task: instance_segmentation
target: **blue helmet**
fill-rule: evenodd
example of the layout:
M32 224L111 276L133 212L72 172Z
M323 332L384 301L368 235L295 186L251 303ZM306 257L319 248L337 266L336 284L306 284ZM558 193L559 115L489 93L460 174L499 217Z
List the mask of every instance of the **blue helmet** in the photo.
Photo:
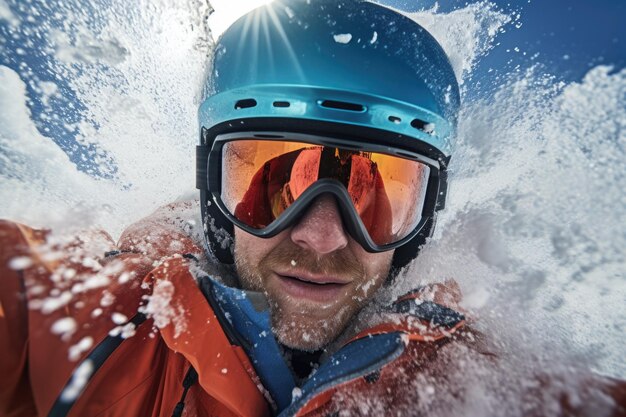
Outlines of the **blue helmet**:
M438 193L425 226L410 242L395 250L394 267L403 267L417 255L418 248L431 233L436 214L445 204L448 165L460 102L459 88L451 65L443 49L427 31L409 18L379 4L357 0L276 0L243 16L222 35L215 47L211 71L205 90L206 97L199 108L201 142L197 152L197 186L201 191L202 213L209 250L223 263L233 263L230 247L233 225L213 202L207 175L207 159L213 140L220 134L247 131L281 131L325 135L358 137L361 142L389 145L424 155L439 162Z

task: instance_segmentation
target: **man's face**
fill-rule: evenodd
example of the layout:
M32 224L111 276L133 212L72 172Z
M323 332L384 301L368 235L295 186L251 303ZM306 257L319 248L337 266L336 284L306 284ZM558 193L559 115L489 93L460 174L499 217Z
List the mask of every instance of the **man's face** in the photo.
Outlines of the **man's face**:
M332 342L344 329L350 320L367 302L386 279L390 270L393 252L370 253L365 250L345 232L338 209L333 197L325 195L319 197L296 225L269 239L258 238L239 229L235 230L235 262L243 289L264 292L270 304L273 330L280 342L288 347L304 350L316 350Z

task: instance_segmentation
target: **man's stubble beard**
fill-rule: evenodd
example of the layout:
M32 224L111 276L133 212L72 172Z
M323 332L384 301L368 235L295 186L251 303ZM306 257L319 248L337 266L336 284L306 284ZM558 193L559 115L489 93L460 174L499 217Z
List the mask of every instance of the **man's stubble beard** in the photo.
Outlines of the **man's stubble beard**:
M272 271L285 270L295 262L298 267L315 274L322 274L331 276L352 277L361 285L369 280L365 275L365 269L347 248L325 256L317 256L297 246L290 241L283 241L273 249L256 265L252 264L243 253L239 253L237 244L235 244L235 263L242 289L260 292L266 296L270 309L272 331L280 343L291 348L311 351L320 349L334 341L347 326L352 318L366 305L368 297L357 297L355 293L349 297L346 303L332 311L327 317L319 318L307 311L306 303L301 311L291 312L285 311L281 297L274 299L264 286L264 278L267 280Z

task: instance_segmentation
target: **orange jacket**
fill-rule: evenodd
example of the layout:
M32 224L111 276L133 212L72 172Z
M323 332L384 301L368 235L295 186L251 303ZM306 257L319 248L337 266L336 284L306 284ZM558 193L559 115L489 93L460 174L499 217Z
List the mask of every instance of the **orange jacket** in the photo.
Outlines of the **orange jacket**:
M204 251L184 232L153 217L126 230L117 247L105 233L89 233L67 240L11 222L0 221L0 416L150 416L170 417L184 394L184 416L230 416L259 417L277 414L276 405L243 348L233 343L221 323L219 316L198 286L198 260ZM357 392L362 399L375 398L378 415L417 415L410 392L416 388L410 382L418 371L430 366L440 347L454 340L468 340L461 315L438 322L436 314L428 319L411 314L411 307L423 294L419 291L398 300L403 309L390 313L390 321L362 331L346 343L324 372L321 367L315 377L321 382L325 373L334 377L295 394L293 403L279 414L303 417L338 415L340 410L350 415L370 415L374 409L362 406L362 401L349 401ZM361 361L355 369L344 371L333 366L351 357ZM388 351L369 360L370 340L378 340L378 348ZM191 367L197 372L197 381L186 390L183 383ZM439 304L423 304L438 309ZM172 206L165 211L180 210Z

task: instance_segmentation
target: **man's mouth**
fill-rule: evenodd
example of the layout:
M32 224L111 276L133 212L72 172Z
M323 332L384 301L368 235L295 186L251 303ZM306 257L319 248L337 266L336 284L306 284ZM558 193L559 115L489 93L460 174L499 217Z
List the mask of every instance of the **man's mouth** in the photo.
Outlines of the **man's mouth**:
M326 276L315 276L307 274L296 274L291 272L284 274L276 273L279 279L280 286L284 292L295 298L300 298L307 299L318 302L329 302L337 299L343 290L350 282L344 279Z

